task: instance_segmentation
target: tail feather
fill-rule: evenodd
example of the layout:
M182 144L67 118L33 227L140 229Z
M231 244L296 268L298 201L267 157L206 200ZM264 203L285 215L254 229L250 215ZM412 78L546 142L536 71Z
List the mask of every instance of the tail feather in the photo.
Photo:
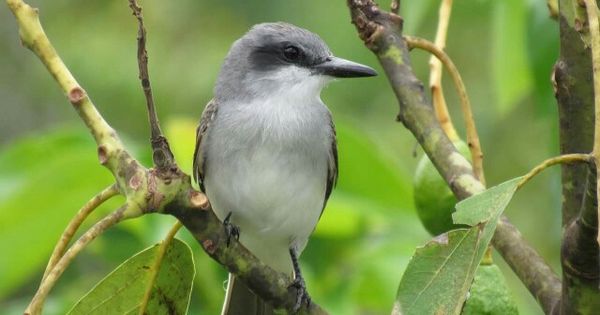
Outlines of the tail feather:
M250 290L243 282L238 280L234 275L230 273L228 283L226 295L221 315L271 315L275 314L273 309L270 305L266 303Z

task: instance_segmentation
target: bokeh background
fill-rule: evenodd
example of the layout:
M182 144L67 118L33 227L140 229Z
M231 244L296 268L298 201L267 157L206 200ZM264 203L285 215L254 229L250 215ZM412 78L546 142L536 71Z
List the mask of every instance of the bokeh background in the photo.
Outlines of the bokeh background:
M422 152L408 131L394 120L398 107L384 75L375 78L338 81L324 90L321 96L331 109L339 131L340 179L324 215L301 260L312 297L333 314L389 314L400 277L415 247L430 239L418 220L413 206L412 181L416 161ZM51 249L69 219L86 200L111 183L111 175L97 163L95 145L64 96L38 60L19 44L15 22L9 10L0 4L0 314L20 314L36 289ZM558 25L548 17L544 0L473 0L455 1L446 49L461 71L471 96L485 157L485 170L490 186L522 174L543 159L558 153L557 111L550 83L551 68L558 55ZM159 115L179 162L185 170L190 170L195 126L205 104L211 99L212 88L221 62L231 43L253 24L266 21L287 21L319 33L336 55L370 65L383 73L374 56L364 47L351 23L344 1L184 0L174 1L142 0L149 36L150 72ZM44 27L60 54L103 114L146 166L150 161L145 105L137 77L136 50L136 24L125 1L31 0L40 10ZM92 243L76 260L55 288L45 306L46 314L63 314L98 281L128 257L160 240L174 221L173 217L154 215L121 224ZM558 169L546 172L517 194L506 213L555 269L559 272L560 214L560 182ZM223 297L225 271L204 254L184 229L179 234L194 250L197 271L189 314L218 314ZM406 33L432 39L436 30L438 0L406 0L402 2ZM522 314L543 314L533 299L497 255L496 261L504 270ZM446 95L457 127L464 136L456 95L449 80L445 80ZM415 51L411 57L419 78L428 80L428 55ZM123 201L117 198L99 209L86 223L86 227Z

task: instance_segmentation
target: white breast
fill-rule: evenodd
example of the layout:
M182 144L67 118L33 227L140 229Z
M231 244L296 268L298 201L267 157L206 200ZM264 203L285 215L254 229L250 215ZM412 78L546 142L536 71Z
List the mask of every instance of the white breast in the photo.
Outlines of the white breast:
M215 120L208 131L206 145L206 170L204 182L207 194L220 220L232 211L232 222L240 227L240 241L260 259L273 267L285 272L292 271L288 251L291 245L301 251L317 222L323 207L327 178L328 157L333 137L327 109L318 98L304 98L288 93L272 93L278 97L269 97L246 104L221 104Z

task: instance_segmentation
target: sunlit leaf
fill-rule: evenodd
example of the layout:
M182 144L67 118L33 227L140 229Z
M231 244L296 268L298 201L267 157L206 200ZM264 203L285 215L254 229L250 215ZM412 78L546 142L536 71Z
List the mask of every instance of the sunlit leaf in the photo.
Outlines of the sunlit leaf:
M400 283L396 302L394 309L401 314L459 314L476 270L493 235L498 219L512 197L521 178L515 178L462 201L457 206L457 212L454 217L457 224L465 224L474 225L470 228L454 230L437 237L422 247L418 248L407 268Z
M191 249L183 242L174 238L166 251L154 282L151 283L156 261L159 256L159 245L154 245L131 257L102 280L75 305L68 314L138 314L141 305L148 285L152 285L152 292L147 304L146 313L151 314L186 314L189 303L190 295L195 271Z

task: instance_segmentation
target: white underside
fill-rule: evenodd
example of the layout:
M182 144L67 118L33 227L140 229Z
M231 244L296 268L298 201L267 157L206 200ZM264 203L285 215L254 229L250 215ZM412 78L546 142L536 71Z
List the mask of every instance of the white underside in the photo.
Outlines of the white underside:
M282 272L291 273L292 269L289 248L294 247L301 253L320 216L325 198L328 161L332 138L328 111L318 96L323 83L315 76L314 81L304 80L302 84L292 84L286 90L276 90L245 104L220 104L215 120L211 125L203 148L206 153L206 169L204 181L208 197L218 217L222 220L232 211L232 223L240 227L240 241L262 261Z

